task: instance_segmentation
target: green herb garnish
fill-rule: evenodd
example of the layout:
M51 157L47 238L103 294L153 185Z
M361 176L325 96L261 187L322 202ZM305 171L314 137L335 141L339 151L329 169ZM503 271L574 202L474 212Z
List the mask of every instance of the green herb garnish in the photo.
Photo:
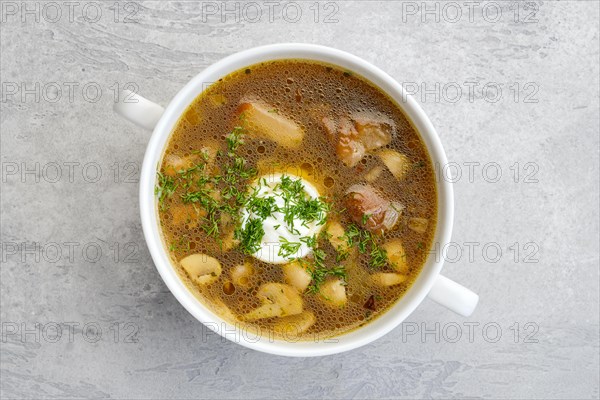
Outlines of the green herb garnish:
M238 147L244 143L243 138L243 128L240 126L236 126L226 137L227 146L230 153L234 153L238 148Z
M192 152L201 155L202 161L189 168L178 170L173 178L158 172L158 180L155 191L162 210L166 207L165 199L172 196L178 189L184 191L179 195L184 204L193 204L202 208L207 214L201 218L201 227L207 235L211 236L220 243L221 226L230 222L222 222L224 214L232 217L224 219L237 224L240 218L239 211L246 201L246 181L256 176L256 170L248 166L247 161L236 153L240 146L244 144L244 131L243 126L244 118L243 113L240 117L240 126L236 126L226 137L227 149L226 153L220 150L216 151L216 165L219 169L214 176L209 176L206 170L207 162L210 158L210 154L205 150Z
M387 262L387 254L385 250L380 247L375 236L369 231L361 229L354 224L350 224L347 228L344 236L349 248L355 244L356 244L360 253L365 255L368 251L370 256L369 265L373 268L382 268ZM338 255L338 259L343 259L344 255Z
M162 210L166 209L165 199L171 197L177 189L178 185L172 177L163 174L159 172L157 174L158 180L157 184L155 188L155 193L158 197L158 201Z
M236 230L235 235L236 239L240 240L240 246L243 251L248 254L253 254L260 250L261 246L261 242L265 232L263 227L262 220L257 218L249 218L244 227Z
M319 225L323 225L326 221L326 215L330 208L329 204L325 202L323 197L316 199L310 198L305 191L300 179L295 180L288 176L282 175L280 183L276 185L275 189L281 189L284 205L280 211L284 214L284 221L288 227L291 233L298 234L299 232L295 227L295 222L300 221L303 226L308 227L308 223L315 222Z
M247 199L246 206L248 211L255 214L264 220L265 219L273 214L273 212L278 211L275 198L271 197L259 197L255 195Z
M302 243L298 242L291 242L286 239L287 238L281 237L279 238L280 244L280 248L278 254L278 255L282 257L287 258L291 255L296 253L300 248Z

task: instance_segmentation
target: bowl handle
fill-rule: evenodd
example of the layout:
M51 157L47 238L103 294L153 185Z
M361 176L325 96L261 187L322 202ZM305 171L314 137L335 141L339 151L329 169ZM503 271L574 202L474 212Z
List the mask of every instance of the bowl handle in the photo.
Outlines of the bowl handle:
M479 296L477 294L463 286L441 275L439 275L428 296L436 302L461 315L467 317L471 315L475 309L479 300Z
M114 111L139 126L148 130L153 130L155 126L160 119L164 111L163 107L129 90L126 89L121 91L121 95L119 97L119 101L115 103L113 107Z

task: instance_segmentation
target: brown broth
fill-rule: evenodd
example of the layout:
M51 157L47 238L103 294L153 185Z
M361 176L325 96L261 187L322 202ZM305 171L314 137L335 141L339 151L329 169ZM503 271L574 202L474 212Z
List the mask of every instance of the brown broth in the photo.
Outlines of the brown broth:
M262 174L282 171L307 177L321 193L334 201L329 217L338 219L346 227L350 222L339 201L348 187L364 181L364 175L375 166L383 166L383 172L372 185L389 199L395 200L406 206L397 227L380 238L382 243L394 237L402 239L410 267L409 280L399 285L383 288L372 285L367 275L375 271L367 265L368 256L354 251L345 263L348 276L346 289L348 301L344 307L338 308L325 304L317 294L303 294L304 309L314 312L317 320L299 339L310 340L316 335L323 337L338 335L359 327L383 313L405 293L421 270L431 246L436 225L436 190L433 166L421 138L399 107L382 91L364 79L333 66L310 61L296 60L282 60L259 64L234 72L210 86L187 109L170 137L160 169L165 174L167 156L189 156L208 144L226 152L225 136L237 124L239 103L248 98L260 98L304 128L306 133L300 150L290 150L265 140L246 138L238 153ZM281 266L262 262L235 249L225 251L199 227L198 217L187 207L183 217L176 214L186 207L180 196L185 191L179 186L158 210L163 236L172 258L174 266L190 290L205 304L227 319L232 319L224 314L223 304L237 317L261 305L255 294L262 283L284 281ZM320 120L323 109L334 116L367 111L392 119L396 127L396 135L387 147L407 155L413 166L405 179L397 181L376 156L367 155L352 169L339 161ZM193 253L205 253L220 260L223 270L217 281L209 285L198 285L192 282L177 261ZM255 272L246 287L231 284L230 269L246 260L253 263ZM418 233L408 228L407 220L412 217L428 218L429 222L425 233ZM335 250L325 239L318 244L327 254L328 263L335 265ZM269 318L250 323L250 327L258 329L269 328L277 318ZM364 307L371 297L373 311ZM378 271L392 271L387 265ZM224 162L221 155L215 163Z

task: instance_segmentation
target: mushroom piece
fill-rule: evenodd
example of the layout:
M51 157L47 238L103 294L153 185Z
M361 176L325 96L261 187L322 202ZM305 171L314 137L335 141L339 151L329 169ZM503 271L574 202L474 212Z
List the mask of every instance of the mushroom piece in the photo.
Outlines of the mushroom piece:
M249 134L256 137L270 140L275 142L282 146L289 148L297 148L301 143L304 137L304 132L302 128L292 120L280 114L279 110L259 102L251 101L240 103L239 111L247 125L246 126Z
M323 125L330 139L335 146L338 158L348 167L354 167L363 157L367 153L390 143L395 131L395 124L389 119L367 113L354 113L348 117L341 117L336 120L328 117L323 117L322 120Z
M327 225L327 229L326 231L329 237L329 241L334 248L339 252L346 252L348 249L348 244L345 238L345 232L343 226L337 221L332 221Z
M239 264L232 268L230 274L232 281L235 285L242 286L248 286L250 278L254 272L254 268L251 261L247 260L242 264Z
M203 144L201 148L193 153L185 156L180 156L169 154L165 156L165 162L164 173L169 176L174 177L179 173L191 168L198 164L204 164L210 167L214 163L219 146L219 144L213 141L209 141L208 144ZM207 170L205 166L204 170Z
M229 230L223 235L222 240L222 248L224 251L228 251L238 246L240 242L239 240L235 239L235 232L233 229Z
M406 275L395 273L387 273L381 272L370 275L372 280L376 285L387 287L397 285L402 283L406 281L408 277Z
M429 220L425 218L410 218L408 221L408 228L416 232L423 234L427 229Z
M202 285L206 285L215 282L221 274L222 270L220 262L216 259L205 254L198 254L200 253L187 256L180 261L180 264L188 274L193 282Z
M206 216L207 214L205 210L194 206L193 204L180 204L171 206L169 210L172 218L172 222L175 226L187 224L191 228L196 227L200 218Z
M293 262L286 264L282 267L285 279L288 284L296 288L298 291L303 292L308 286L311 282L312 278L309 272L303 267L299 261L293 261Z
M192 125L197 125L201 122L201 118L196 109L192 107L190 107L185 111L184 116L186 121Z
M239 240L235 238L235 230L236 226L235 222L230 214L225 213L221 213L219 224L220 225L220 229L223 233L221 234L222 244L222 248L224 251L228 251L238 246L240 242Z
M193 167L195 163L198 159L197 155L193 155L182 157L172 154L168 154L165 158L165 162L164 173L167 175L172 177L177 175L177 173Z
M403 247L401 239L396 238L391 240L387 242L381 246L386 252L386 254L388 261L393 267L395 271L402 273L408 273L409 269L406 253Z
M410 159L405 155L393 150L387 149L383 149L376 153L389 170L396 179L400 180L404 179L410 170Z
M213 105L217 107L227 104L227 98L222 94L217 93L210 96L210 100Z
M384 199L372 186L365 184L354 184L346 192L346 208L353 220L365 229L373 233L377 233L381 234L392 229L398 221L404 207L401 204Z
M202 159L208 166L212 166L215 160L220 146L218 142L214 140L203 140L203 145L198 153Z
M371 169L364 175L364 179L368 182L372 183L373 182L380 176L383 171L383 167L379 165L377 165Z
M244 315L244 320L251 321L273 317L280 317L302 313L303 307L303 301L296 289L288 285L279 283L266 283L261 286L257 294L257 296L263 304L257 308Z
M293 337L298 336L307 330L316 322L316 318L311 311L305 311L300 314L284 317L278 320L273 326L274 332L285 337Z
M319 290L321 297L328 305L336 307L341 307L345 305L347 301L346 291L346 287L344 283L341 279L331 279L326 282L322 284Z

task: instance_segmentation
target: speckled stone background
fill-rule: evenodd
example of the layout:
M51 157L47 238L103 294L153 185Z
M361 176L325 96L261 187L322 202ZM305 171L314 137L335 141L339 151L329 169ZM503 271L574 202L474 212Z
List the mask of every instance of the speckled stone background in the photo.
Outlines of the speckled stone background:
M420 1L306 1L267 3L166 1L120 2L1 2L1 307L1 398L231 399L286 398L480 398L599 398L599 2L568 1L493 1L480 3ZM470 318L462 318L427 299L403 325L375 343L348 353L321 358L291 359L254 352L209 333L171 295L155 270L141 233L137 192L140 166L149 133L112 114L115 92L127 85L164 106L187 81L211 63L240 50L274 42L310 42L336 47L353 53L381 67L413 93L436 125L451 163L440 171L454 181L456 200L455 232L444 273L481 294L480 306Z

